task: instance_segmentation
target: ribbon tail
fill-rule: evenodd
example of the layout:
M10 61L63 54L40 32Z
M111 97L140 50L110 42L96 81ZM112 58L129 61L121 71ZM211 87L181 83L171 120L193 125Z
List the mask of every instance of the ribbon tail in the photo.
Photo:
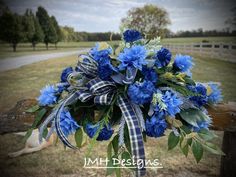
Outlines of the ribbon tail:
M143 138L141 129L139 123L139 121L137 117L134 109L132 106L132 105L125 95L119 95L118 98L117 102L121 110L127 124L129 132L132 154L134 156L134 160L138 165L136 171L136 175L137 177L144 176L146 171L145 166L145 155ZM140 162L141 159L142 163L140 164L141 163L137 163L138 161Z
M68 98L63 101L63 102L59 107L57 112L56 113L55 122L55 126L57 134L59 138L62 142L65 145L70 148L74 149L78 149L77 147L71 144L61 129L60 124L60 120L61 114L65 106L74 101L72 100L77 98L75 97L76 93L72 93L74 94L71 94Z

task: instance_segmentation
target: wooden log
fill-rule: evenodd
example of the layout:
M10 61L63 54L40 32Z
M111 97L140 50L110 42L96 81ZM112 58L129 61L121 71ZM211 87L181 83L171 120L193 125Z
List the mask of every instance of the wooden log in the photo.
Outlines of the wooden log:
M223 140L222 149L225 153L226 155L221 157L221 162L220 177L236 177L236 126L232 127L225 130Z

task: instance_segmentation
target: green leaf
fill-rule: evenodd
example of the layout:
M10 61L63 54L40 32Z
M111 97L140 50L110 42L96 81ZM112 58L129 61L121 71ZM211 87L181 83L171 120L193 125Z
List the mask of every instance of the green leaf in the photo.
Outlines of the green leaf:
M135 166L132 165L132 159L130 153L126 151L124 151L121 156L122 160L125 160L125 166L133 170L135 168L131 168Z
M146 142L147 142L147 137L145 132L142 133L143 137L143 141Z
M34 129L35 128L32 128L28 129L28 130L23 139L23 143L24 142L31 136L32 132Z
M197 141L193 141L192 144L192 151L195 158L197 162L198 163L201 159L203 155L203 149L202 145L198 142Z
M179 136L176 136L172 131L169 135L168 140L168 150L170 150L174 148L174 146L175 148L178 143L179 141Z
M47 126L43 131L43 135L42 133L43 138L46 138L48 133L48 131Z
M77 147L80 147L78 148L82 147L83 141L83 132L82 128L81 128L77 129L77 130L75 134L75 139Z
M190 108L190 109L183 110L179 113L182 119L186 121L188 123L193 126L198 127L198 126L197 122L200 121L206 121L210 119L208 116L201 111L197 109Z
M181 147L181 149L184 155L187 157L189 149L189 147L187 143L184 147Z
M116 177L121 177L121 168L117 168L115 169Z
M207 142L203 144L202 144L204 149L214 154L221 155L225 155L225 153L216 145L212 143L208 142Z
M131 146L130 141L128 129L127 125L125 126L124 135L124 139L125 145L129 153L132 154L131 150Z
M33 106L25 111L25 112L32 113L37 112L35 111L39 110L40 106L39 105L35 105Z
M118 156L117 155L113 155L110 160L109 158L108 160L109 160L107 164L107 169L106 174L107 176L110 175L116 171L116 168L112 168L112 167L116 167L117 166L113 164L113 160L111 159L116 158L117 160Z
M112 143L112 144L114 151L115 154L118 154L118 135L117 135L113 138Z
M110 159L111 159L112 153L112 145L111 141L108 145L107 150L107 158Z
M206 129L201 129L198 133L199 136L206 141L212 140L212 139L217 137L214 133Z
M46 113L48 111L44 108L40 110L39 110L32 125L31 128L34 128L32 129L36 128L36 127Z

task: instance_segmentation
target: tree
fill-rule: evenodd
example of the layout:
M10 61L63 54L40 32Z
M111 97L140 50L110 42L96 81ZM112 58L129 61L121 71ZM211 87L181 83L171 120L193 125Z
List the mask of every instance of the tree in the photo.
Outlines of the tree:
M6 11L1 15L0 20L0 39L11 44L13 48L13 51L16 52L16 48L18 43L24 39L24 35L22 21L22 17L16 14L12 14L10 11Z
M122 19L121 22L121 29L127 28L134 29L135 29L141 32L146 35L147 38L151 39L156 37L159 36L163 37L164 36L166 31L167 31L167 25L170 24L170 20L168 16L168 14L166 10L157 6L151 5L145 5L144 7L138 8L134 8L128 11L128 15L127 17Z
M31 42L34 51L36 46L36 45L38 42L42 42L44 38L44 34L40 25L37 18L35 16L32 11L33 10L27 9L25 13L23 22L24 28L25 33L27 41Z
M236 7L234 7L231 9L232 17L226 20L225 23L228 24L234 29L236 28Z
M57 36L55 42L54 40L55 48L57 48L57 43L62 40L62 33L59 25L58 24L58 23L55 17L53 16L51 16L51 21L56 31Z
M52 22L52 21L47 12L44 8L40 6L37 11L36 14L37 17L44 33L44 42L46 46L47 50L48 50L48 44L51 43L55 43L55 42L57 39L57 34Z

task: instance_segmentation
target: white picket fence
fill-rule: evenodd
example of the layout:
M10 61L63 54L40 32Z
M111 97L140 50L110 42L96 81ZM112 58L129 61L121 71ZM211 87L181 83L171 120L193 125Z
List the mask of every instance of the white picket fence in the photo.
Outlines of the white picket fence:
M186 44L183 43L179 44L164 44L163 47L165 47L176 53L188 54L192 54L200 56L207 56L207 57L219 59L228 61L236 63L236 43L188 43Z

